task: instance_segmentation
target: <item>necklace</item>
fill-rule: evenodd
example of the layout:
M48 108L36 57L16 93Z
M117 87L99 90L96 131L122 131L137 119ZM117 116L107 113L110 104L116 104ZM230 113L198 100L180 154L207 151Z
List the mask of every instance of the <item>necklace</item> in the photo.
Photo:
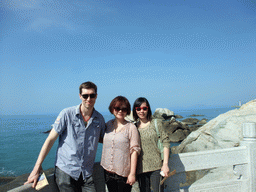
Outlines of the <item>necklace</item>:
M83 119L86 123L90 118L91 117L90 115L88 119L84 119L86 118L82 115L83 117Z
M86 127L88 122L91 117L90 115L86 120L82 112L81 113L81 109L80 108L81 115L82 115L85 127Z
M87 127L87 124L91 116L90 115L88 119L84 119L86 118L82 115L84 122L85 127Z

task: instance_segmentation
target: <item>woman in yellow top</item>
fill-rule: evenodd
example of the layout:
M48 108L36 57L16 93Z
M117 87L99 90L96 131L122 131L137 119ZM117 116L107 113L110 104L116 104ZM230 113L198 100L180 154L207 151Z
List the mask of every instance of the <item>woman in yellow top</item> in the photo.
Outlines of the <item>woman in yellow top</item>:
M164 185L160 186L160 181L161 177L160 172L161 170L166 178L169 173L168 161L169 159L169 150L170 146L169 139L167 134L164 130L162 126L161 120L157 120L157 124L158 130L160 134L160 139L162 140L164 148L164 158L162 161L160 151L157 146L158 138L154 121L152 121L152 114L150 106L148 101L146 98L140 97L134 102L133 109L133 116L136 122L137 127L140 135L141 143L141 153L138 158L137 167L137 176L139 184L140 191L145 192L163 192L163 186Z

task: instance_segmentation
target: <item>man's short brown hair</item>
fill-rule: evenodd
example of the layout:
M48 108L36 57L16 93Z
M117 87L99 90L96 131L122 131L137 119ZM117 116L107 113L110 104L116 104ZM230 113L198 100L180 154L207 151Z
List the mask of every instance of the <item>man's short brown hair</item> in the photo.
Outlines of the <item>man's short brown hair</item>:
M82 89L94 89L95 90L95 94L97 94L97 86L93 83L89 81L82 83L79 87L79 93L81 94L82 93Z

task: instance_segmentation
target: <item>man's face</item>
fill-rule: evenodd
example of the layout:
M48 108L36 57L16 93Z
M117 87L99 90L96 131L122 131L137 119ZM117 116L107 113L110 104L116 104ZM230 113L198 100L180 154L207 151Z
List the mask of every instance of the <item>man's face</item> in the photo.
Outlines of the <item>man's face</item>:
M90 109L92 109L93 108L96 101L97 95L96 93L95 95L95 90L93 89L84 89L83 87L81 94L79 94L81 101L82 99L82 104L85 108Z

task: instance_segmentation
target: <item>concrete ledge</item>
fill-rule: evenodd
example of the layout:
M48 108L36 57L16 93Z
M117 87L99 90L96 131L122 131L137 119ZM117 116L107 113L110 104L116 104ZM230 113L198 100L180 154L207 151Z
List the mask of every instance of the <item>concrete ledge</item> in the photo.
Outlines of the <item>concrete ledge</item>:
M0 186L0 191L17 192L36 192L36 190L32 188L32 184L23 185L29 175L29 173L18 177L14 180L11 182L4 185ZM93 175L97 192L105 192L104 173L103 168L101 167L99 162L98 162L94 164L94 170ZM54 173L54 168L52 168L50 169L45 171L49 184L50 185L43 188L44 189L39 190L40 192L44 192L59 191L54 181L54 176L53 171Z
M29 174L24 174L21 178L13 181L5 185L1 186L0 187L0 191L17 192L36 192L36 191L33 187L32 189L32 184L23 185L24 181L25 183ZM96 190L98 192L107 192L107 190L105 186L104 171L99 162L98 162L94 164L94 169L93 176L95 184ZM49 169L51 170L46 170L45 173L47 177L49 184L49 185L38 191L41 192L57 192L59 191L54 181L54 175L53 173L54 169ZM137 181L133 186L132 191L133 192L139 192L139 189Z

